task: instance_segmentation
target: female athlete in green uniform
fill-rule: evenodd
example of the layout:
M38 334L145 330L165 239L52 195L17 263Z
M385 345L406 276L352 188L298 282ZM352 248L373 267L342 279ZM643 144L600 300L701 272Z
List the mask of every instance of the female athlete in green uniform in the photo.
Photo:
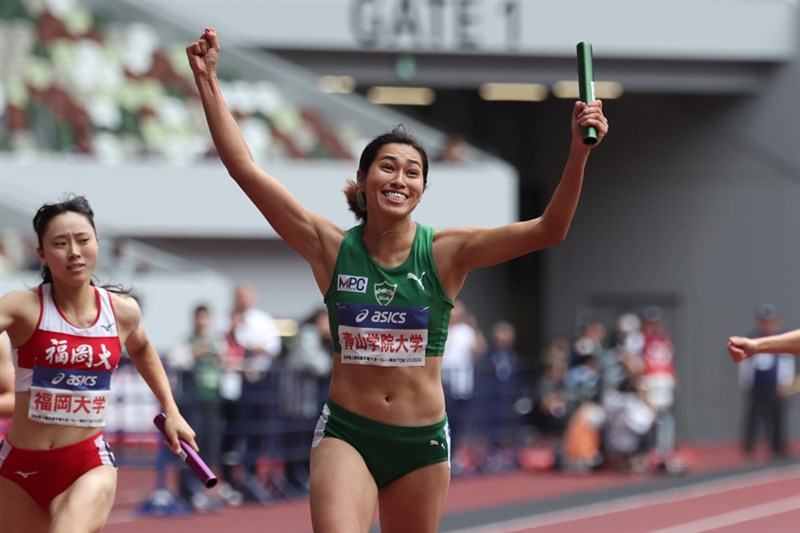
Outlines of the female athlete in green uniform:
M369 531L377 503L383 533L434 532L438 526L450 481L448 432L441 375L441 361L451 306L471 270L495 265L563 241L577 206L589 151L597 146L582 143L581 126L595 126L600 141L609 129L599 101L575 104L571 119L572 143L562 178L547 208L539 218L490 229L462 228L435 231L411 219L427 185L428 157L420 145L400 128L374 139L362 154L355 179L346 189L349 206L364 223L346 231L303 207L282 184L257 166L231 114L227 109L216 78L219 45L214 29L209 29L186 49L216 149L230 174L281 237L308 262L328 307L335 350L329 400L324 407L312 445L310 503L315 532Z

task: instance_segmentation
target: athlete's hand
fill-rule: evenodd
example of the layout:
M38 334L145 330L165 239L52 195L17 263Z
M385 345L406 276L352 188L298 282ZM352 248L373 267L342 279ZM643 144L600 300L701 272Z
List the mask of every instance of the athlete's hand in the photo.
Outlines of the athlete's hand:
M608 121L603 113L603 104L601 100L595 100L589 103L585 103L581 101L576 101L573 109L571 129L573 142L581 145L590 150L595 148L607 134L609 129ZM583 144L582 127L591 125L597 129L597 142L591 145Z
M733 361L738 363L744 359L753 355L756 349L755 342L751 339L745 337L733 336L728 339L728 351Z
M205 28L204 32L198 40L187 46L186 50L190 66L195 76L203 76L216 71L216 66L218 62L220 46L214 28Z
M195 451L199 451L199 448L195 441L196 433L179 413L173 412L166 416L164 427L167 438L164 443L175 453L180 453L181 449L179 439L180 438L189 444Z

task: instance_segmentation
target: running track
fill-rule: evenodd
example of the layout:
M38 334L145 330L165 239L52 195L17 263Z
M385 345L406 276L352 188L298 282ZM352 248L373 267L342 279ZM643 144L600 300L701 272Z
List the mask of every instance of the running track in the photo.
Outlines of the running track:
M730 447L695 450L691 472L683 477L654 474L640 476L611 472L600 472L585 476L572 476L559 473L534 473L524 472L453 480L440 529L441 533L612 533L642 532L653 533L691 533L705 531L733 533L800 533L800 458L774 462L763 460L743 464ZM307 533L311 531L307 498L281 502L266 506L247 505L237 508L225 508L221 512L185 517L143 517L136 514L136 508L152 487L152 472L122 469L116 507L103 531L111 533L214 533L243 532Z

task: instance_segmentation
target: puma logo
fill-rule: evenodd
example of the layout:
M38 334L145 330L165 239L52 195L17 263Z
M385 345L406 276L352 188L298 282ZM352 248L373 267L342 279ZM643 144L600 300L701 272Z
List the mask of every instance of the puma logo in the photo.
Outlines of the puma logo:
M113 322L106 325L102 325L100 326L108 332L110 332L111 328L116 324Z
M409 272L407 275L407 279L409 280L413 280L417 282L423 291L425 291L425 288L422 282L422 277L423 279L426 273L424 270L420 276L421 277L417 277L414 273Z
M27 472L17 471L14 473L25 479L28 479L29 475L30 476L38 473L38 471Z

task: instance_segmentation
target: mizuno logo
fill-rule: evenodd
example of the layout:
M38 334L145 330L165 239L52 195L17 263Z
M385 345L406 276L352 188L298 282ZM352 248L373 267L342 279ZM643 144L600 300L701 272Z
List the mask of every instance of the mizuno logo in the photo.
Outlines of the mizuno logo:
M26 479L30 476L38 473L38 471L27 472L17 471L14 473Z
M102 325L100 326L108 332L110 332L111 328L116 324L113 322L107 325Z
M413 273L409 272L407 275L407 279L409 280L413 280L417 282L422 290L424 291L425 289L422 280L427 272L423 271L419 278Z

